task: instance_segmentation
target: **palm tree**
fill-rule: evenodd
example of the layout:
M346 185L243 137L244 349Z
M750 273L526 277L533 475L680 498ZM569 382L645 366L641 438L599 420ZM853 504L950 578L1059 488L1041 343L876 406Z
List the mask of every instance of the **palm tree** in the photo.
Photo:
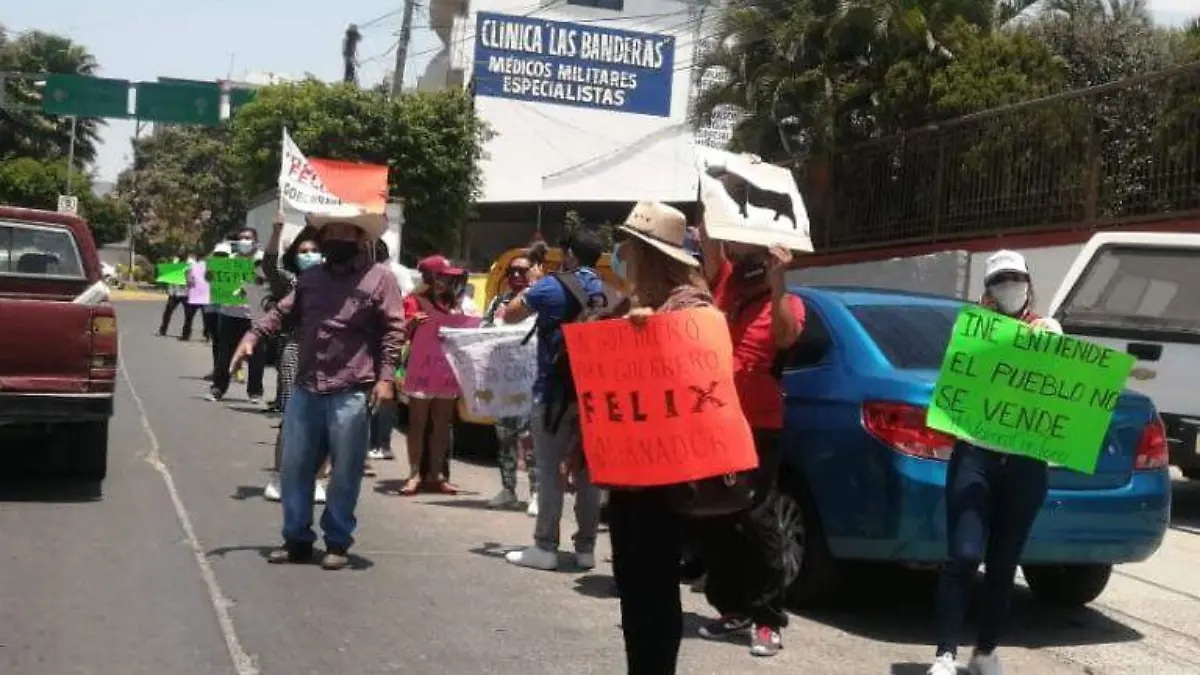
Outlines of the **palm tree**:
M18 80L7 83L5 116L6 124L0 125L0 156L22 156L40 159L65 159L68 155L70 139L70 122L67 118L45 115L28 109L40 107L40 97L32 80ZM93 76L99 68L95 57L83 46L61 36L31 30L7 41L0 41L0 71L35 74L48 73ZM77 123L75 153L76 162L82 167L94 161L102 120L82 117Z

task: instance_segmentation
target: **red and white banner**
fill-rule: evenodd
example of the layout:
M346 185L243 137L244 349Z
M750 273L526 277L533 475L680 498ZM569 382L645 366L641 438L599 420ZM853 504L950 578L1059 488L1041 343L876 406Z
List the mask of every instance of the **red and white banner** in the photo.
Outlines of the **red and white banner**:
M322 212L346 203L356 204L373 213L383 213L388 195L388 171L386 165L373 165L333 160L307 159L284 128L282 140L279 193L285 206L306 213Z

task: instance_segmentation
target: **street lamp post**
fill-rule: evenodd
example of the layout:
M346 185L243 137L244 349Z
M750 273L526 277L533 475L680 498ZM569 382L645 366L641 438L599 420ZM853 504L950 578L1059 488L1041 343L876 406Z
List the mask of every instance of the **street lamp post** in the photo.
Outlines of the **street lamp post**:
M70 118L70 136L68 154L68 161L66 181L66 193L69 197L73 195L73 179L75 155L75 150L77 135L77 124L78 118L73 115Z

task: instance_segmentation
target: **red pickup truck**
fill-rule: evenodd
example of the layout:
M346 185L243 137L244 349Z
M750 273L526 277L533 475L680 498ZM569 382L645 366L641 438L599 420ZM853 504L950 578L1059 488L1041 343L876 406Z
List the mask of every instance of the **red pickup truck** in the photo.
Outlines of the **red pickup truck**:
M50 443L65 449L72 475L89 481L103 481L107 472L108 424L113 411L113 397L118 364L118 336L116 315L103 282L98 252L89 227L83 220L67 214L0 206L0 451L11 442L16 447L35 447Z

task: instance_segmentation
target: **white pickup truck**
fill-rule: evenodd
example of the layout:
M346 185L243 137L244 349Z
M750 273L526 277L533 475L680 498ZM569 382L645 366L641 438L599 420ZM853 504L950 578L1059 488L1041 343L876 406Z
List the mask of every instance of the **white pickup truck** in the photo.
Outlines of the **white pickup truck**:
M1071 266L1051 303L1049 314L1061 323L1065 332L1132 354L1137 359L1128 387L1149 396L1161 412L1170 440L1170 460L1189 478L1200 481L1200 284L1200 234L1180 233L1120 233L1099 233L1088 242Z

